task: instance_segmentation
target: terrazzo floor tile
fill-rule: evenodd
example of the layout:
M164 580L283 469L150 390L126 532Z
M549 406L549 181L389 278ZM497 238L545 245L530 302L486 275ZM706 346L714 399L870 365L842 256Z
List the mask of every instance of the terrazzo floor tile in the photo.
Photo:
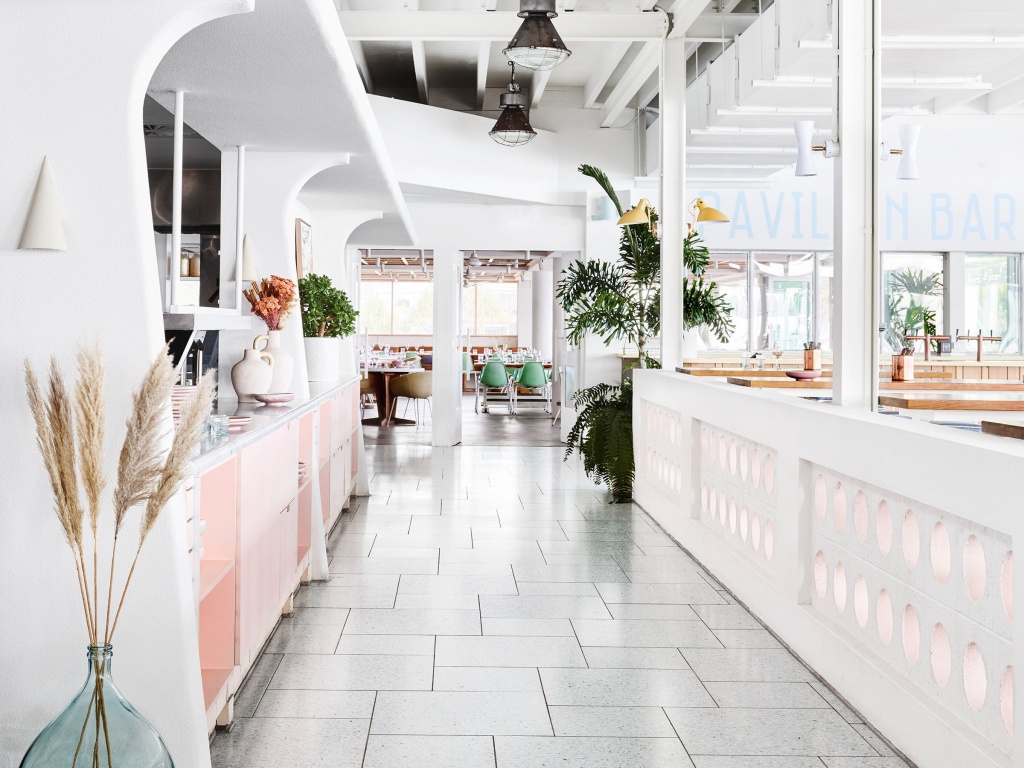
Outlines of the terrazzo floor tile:
M352 611L345 628L346 634L480 635L480 613L474 610L434 609L357 609Z
M517 584L520 596L569 596L600 597L593 583L585 582L518 582Z
M431 595L405 594L399 593L396 597L394 607L398 609L433 609L478 610L479 604L478 595L474 593L460 594L439 594Z
M321 624L335 626L342 629L351 609L340 608L296 607L287 621L294 625L308 625Z
M341 636L342 627L329 624L295 624L286 619L279 624L266 647L267 653L310 654L333 654Z
M517 595L516 581L511 574L496 576L448 575L424 576L403 576L398 589L399 594L422 595L445 594L482 594Z
M575 636L575 632L570 619L522 619L482 618L482 625L483 635L520 636Z
M349 587L362 587L393 591L397 590L400 576L396 574L335 573L331 573L328 582L319 582L314 586Z
M719 604L724 602L719 594L706 584L641 584L597 583L597 588L603 599L608 603L696 604Z
M472 538L468 530L460 534L418 529L414 532L406 534L395 533L391 534L379 533L374 546L391 548L471 548L473 544Z
M239 692L235 698L234 709L237 717L252 717L262 697L267 689L283 658L283 654L274 654L264 652L253 667Z
M323 718L332 719L358 718L368 720L373 713L376 691L276 690L267 691L261 700L255 714L256 718Z
M548 705L596 706L715 707L714 701L697 678L688 670L612 669L563 669L541 668L541 678Z
M432 560L437 563L439 557L439 547L392 547L380 545L375 545L368 555L371 559L382 558L419 558Z
M489 514L455 514L431 516L415 516L411 522L410 532L417 532L424 529L437 530L443 530L453 529L459 531L469 528L479 529L500 527L500 521L497 513Z
M490 736L421 736L403 735L395 736L371 734L368 740L363 768L494 768L495 762L493 740Z
M439 575L478 576L512 576L512 563L456 563L440 562L439 567Z
M821 709L832 708L808 683L736 682L705 682L705 686L720 707L725 708L768 708L773 709L786 708Z
M269 685L270 689L331 690L431 690L433 664L430 656L352 655L284 655Z
M609 647L585 647L583 651L589 666L593 668L652 669L690 669L685 660L676 648L631 648Z
M330 564L330 573L356 573L397 575L408 574L437 574L438 561L434 559L414 558L368 558L346 557L339 556L334 558Z
M698 621L644 620L614 620L610 621L573 619L572 623L581 646L635 647L712 648L720 648L720 642L708 628Z
M701 621L693 607L688 605L672 604L653 604L609 603L607 606L613 618L625 620L640 620Z
M705 682L815 682L816 678L794 657L784 649L724 649L720 650L684 649L683 656L700 679Z
M374 734L471 735L552 735L551 726L543 695L539 693L521 692L423 692L383 691L378 693L370 730Z
M783 647L776 638L768 631L762 630L712 630L726 648L740 649L744 648L759 649L779 649Z
M723 756L693 755L691 758L696 768L823 768L823 762L818 757L780 756Z
M827 768L907 768L907 764L902 760L896 757L822 757L821 760Z
M626 707L550 706L550 714L555 736L578 736L627 738L632 737L674 737L675 733L663 709L659 707Z
M618 567L618 564L612 555L606 554L575 554L573 555L547 555L545 559L548 565L565 565Z
M346 634L342 636L334 653L341 654L421 656L433 656L434 650L434 635L370 635Z
M442 565L447 564L507 564L511 567L516 564L544 564L544 557L537 544L522 543L518 546L513 548L504 547L465 549L441 549L439 561Z
M541 549L545 554L600 554L627 555L631 554L642 555L642 550L631 542L587 542L543 540L539 542Z
M493 636L471 637L444 637L438 636L435 652L435 665L439 667L450 666L562 667L586 667L586 660L575 637L511 637Z
M564 737L551 738L532 737L495 737L496 768L618 768L692 768L692 763L677 738L644 738L640 739L622 738Z
M627 582L627 577L617 565L552 565L528 565L512 566L517 582L584 582L589 583L598 582Z
M604 603L599 597L557 596L509 596L481 595L480 600L481 616L485 618L559 618L612 619Z
M393 608L396 592L392 589L383 589L356 587L342 587L316 586L312 585L301 590L296 596L294 603L299 607L344 608Z
M756 630L763 629L762 624L744 608L737 605L694 605L694 610L701 618L707 626L713 630Z
M842 716L850 723L863 723L862 717L846 704L822 682L818 681L810 683L812 688Z
M433 690L438 691L480 691L537 692L541 691L540 677L537 668L521 667L445 667L437 666L434 671Z
M375 533L354 533L350 534L342 534L334 538L328 548L329 555L366 556L369 552L373 545L376 535Z
M693 755L713 754L732 755L878 756L871 746L832 709L728 709L666 708L667 713L688 752Z
M304 768L359 768L362 763L368 728L371 721L364 719L239 718L231 732L219 734L211 746L211 759L216 768L280 768L284 765L300 765Z

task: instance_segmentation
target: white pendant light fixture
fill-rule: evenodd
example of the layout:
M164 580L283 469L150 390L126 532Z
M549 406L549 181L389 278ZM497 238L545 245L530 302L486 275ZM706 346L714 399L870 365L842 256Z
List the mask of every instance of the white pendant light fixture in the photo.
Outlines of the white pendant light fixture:
M47 250L68 251L68 246L54 180L48 158L44 157L26 220L18 247L19 250Z
M822 152L826 158L831 158L839 155L839 143L828 139L821 145L813 145L813 138L814 121L810 120L798 121L793 123L797 146L797 159L795 171L795 175L799 177L817 175L816 163L813 152Z
M243 281L255 281L259 279L255 267L255 261L248 239L248 235L243 236L242 257L242 273L241 277Z
M556 0L520 0L520 11L517 16L524 19L518 31L504 50L505 55L513 62L526 68L540 71L552 69L566 60L571 54L556 31L551 19L557 17Z
M897 149L892 148L887 144L883 142L881 160L887 161L890 155L897 155L901 158L897 173L897 178L903 180L917 180L919 176L917 161L917 147L921 129L918 124L904 124L899 127L899 134L901 147Z

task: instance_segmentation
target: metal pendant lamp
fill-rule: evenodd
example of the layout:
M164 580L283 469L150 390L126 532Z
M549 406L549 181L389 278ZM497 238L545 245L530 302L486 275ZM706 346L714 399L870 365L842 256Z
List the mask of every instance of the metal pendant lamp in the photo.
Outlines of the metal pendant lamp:
M512 73L508 91L500 95L501 114L489 134L494 141L505 146L519 146L527 143L537 136L529 122L527 108L527 98L521 91L519 84L515 80L515 62L510 62Z
M562 63L571 55L571 51L565 46L551 20L557 16L556 7L556 0L520 0L520 11L517 16L524 19L518 31L504 50L505 55L514 63L533 70L549 70Z

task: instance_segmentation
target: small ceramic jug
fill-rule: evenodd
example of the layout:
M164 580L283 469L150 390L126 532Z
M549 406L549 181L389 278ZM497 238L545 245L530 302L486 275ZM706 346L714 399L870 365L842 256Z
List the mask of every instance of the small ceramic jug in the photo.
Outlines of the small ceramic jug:
M243 359L234 365L231 370L231 381L240 402L255 402L254 394L265 394L269 392L274 372L274 359L272 355L256 348L257 339L252 349L245 349Z

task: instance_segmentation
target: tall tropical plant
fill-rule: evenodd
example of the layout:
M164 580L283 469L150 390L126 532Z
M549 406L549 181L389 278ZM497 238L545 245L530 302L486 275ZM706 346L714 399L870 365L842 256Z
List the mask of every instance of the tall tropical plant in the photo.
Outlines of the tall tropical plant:
M650 210L650 223L623 227L617 262L575 261L557 287L556 295L564 311L567 339L576 346L589 334L597 334L607 344L622 340L637 347L640 368L661 366L648 352L649 341L659 335L661 299L661 245L655 233L658 212ZM608 484L617 503L631 499L635 468L632 436L632 383L628 378L621 385L601 384L577 392L572 400L578 416L567 440L566 460L577 450L582 456L586 473L596 482ZM704 280L710 254L695 231L684 240L682 257L688 274L684 281L683 328L708 327L716 337L725 342L733 331L732 310L715 283ZM621 217L624 210L606 174L594 166L582 165L579 172L595 180L607 194Z
M906 340L907 336L923 333L934 336L937 332L936 312L925 304L924 297L941 295L943 287L941 274L937 272L926 273L922 270L907 269L886 273L886 294L887 326L885 334L886 341L895 350L905 349L908 345L912 349L914 345Z

